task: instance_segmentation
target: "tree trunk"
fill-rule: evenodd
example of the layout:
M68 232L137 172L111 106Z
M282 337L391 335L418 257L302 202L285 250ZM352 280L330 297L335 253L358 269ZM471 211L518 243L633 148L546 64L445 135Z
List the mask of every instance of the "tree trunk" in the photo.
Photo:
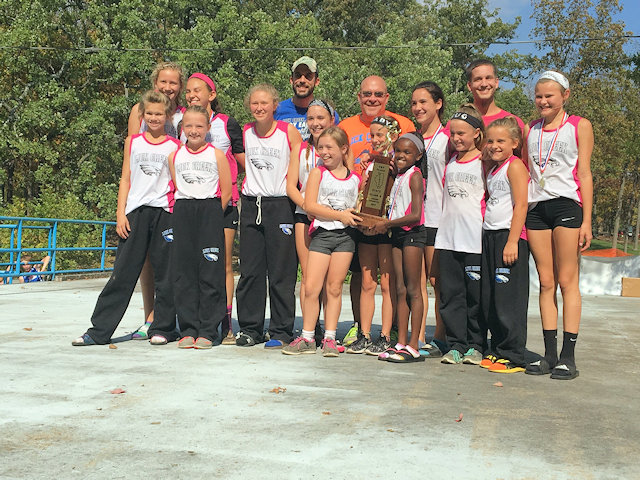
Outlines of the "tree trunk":
M640 195L639 197L637 207L637 213L636 226L634 234L634 250L638 251L638 239L640 231Z
M627 173L625 168L623 172L621 186L618 195L618 200L616 213L614 222L614 226L612 248L615 250L617 247L618 235L620 224L621 215L623 198L623 194L625 186Z

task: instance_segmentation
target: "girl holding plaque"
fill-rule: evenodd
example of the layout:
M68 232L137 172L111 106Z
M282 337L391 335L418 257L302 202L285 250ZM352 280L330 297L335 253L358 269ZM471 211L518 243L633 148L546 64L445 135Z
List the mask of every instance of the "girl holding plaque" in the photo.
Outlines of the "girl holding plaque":
M551 378L569 380L578 376L574 354L581 314L581 297L579 287L579 254L590 246L592 236L591 221L593 197L593 186L590 161L594 140L592 125L587 119L566 113L565 105L570 96L569 83L565 76L555 71L547 71L541 75L535 87L535 104L542 117L531 123L525 130L526 147L523 153L528 154L531 181L528 194L529 208L526 224L530 248L534 258L540 281L540 293L539 300L545 348L544 358L527 365L526 373L534 375L551 374ZM563 299L563 346L558 360L557 356L557 319L558 315L556 291L559 284Z

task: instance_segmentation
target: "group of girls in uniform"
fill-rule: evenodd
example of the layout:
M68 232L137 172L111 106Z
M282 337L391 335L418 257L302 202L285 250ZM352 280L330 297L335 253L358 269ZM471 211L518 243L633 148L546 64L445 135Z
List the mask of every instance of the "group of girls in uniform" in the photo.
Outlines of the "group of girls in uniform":
M411 93L411 111L420 127L417 132L403 133L393 118L380 115L371 124L372 150L389 157L393 182L386 216L363 228L357 207L374 162L355 174L347 135L333 124L334 109L326 100L314 99L307 112L310 139L304 143L294 125L273 119L279 95L270 84L253 86L244 101L254 120L241 131L236 121L220 111L215 82L203 73L193 73L186 83L187 108L179 106L184 77L178 64L159 64L151 78L154 88L132 109L119 189L116 230L120 238L113 274L100 295L87 332L72 342L76 346L108 343L123 316L139 276L145 304L145 324L132 335L158 346L176 340L180 348L210 349L218 338L224 343L250 347L259 343L288 355L315 353L319 344L325 357L335 357L345 350L336 338L344 282L357 248L362 269L359 334L347 353L366 353L391 363L409 363L435 357L448 364L469 363L499 373L551 374L551 378L572 379L578 375L574 354L580 318L579 255L591 241L592 182L590 168L593 134L590 122L564 111L570 93L568 80L558 72L546 71L535 86L535 105L542 116L522 131L513 116L499 119L486 126L473 104L463 104L443 127L444 93L435 82L420 82ZM528 261L530 248L540 279L540 300L545 356L526 366L525 355L529 278ZM239 332L233 337L231 318L233 283L231 251L238 222L237 200L241 200L240 223L240 277L236 291ZM435 331L432 341L425 344L426 282L435 287ZM379 269L383 296L381 336L374 340L370 336ZM297 262L301 267L300 305L303 315L302 333L293 339ZM563 296L564 335L560 357L557 353L557 285ZM271 317L267 332L264 328L268 278ZM237 186L238 166L246 173L241 190ZM319 321L323 309L324 331ZM392 340L392 324L398 337Z

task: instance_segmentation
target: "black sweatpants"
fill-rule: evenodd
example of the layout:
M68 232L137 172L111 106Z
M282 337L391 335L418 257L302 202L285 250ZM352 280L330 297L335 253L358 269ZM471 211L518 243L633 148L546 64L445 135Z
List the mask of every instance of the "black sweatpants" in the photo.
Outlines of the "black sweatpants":
M481 255L447 250L439 250L439 275L440 297L439 311L446 329L447 341L452 348L463 354L472 347L482 353L486 350L487 336L487 328L482 316L480 307L481 271Z
M170 278L169 265L171 234L171 214L158 207L141 206L126 215L131 228L128 238L119 240L113 272L98 299L91 320L93 325L87 332L97 344L107 344L121 320L127 308L148 253L153 270L155 289L154 325L157 323L175 326L175 310L173 300L173 290ZM167 332L168 340L175 339L175 334Z
M251 336L258 342L262 341L265 317L266 299L266 279L268 274L271 318L269 328L270 338L287 342L291 342L295 315L295 289L297 270L297 259L294 235L294 212L293 203L286 197L250 197L242 195L240 222L240 277L236 291L238 318L239 325L242 332Z
M220 199L178 199L174 205L173 222L174 240L172 246L171 267L174 284L174 296L181 336L203 337L212 341L216 341L218 327L226 316L225 253L225 246L223 228L223 213Z
M518 243L518 259L512 266L505 266L503 262L503 251L509 235L509 229L491 231L483 231L482 277L482 306L483 314L491 334L491 350L497 357L507 359L520 366L525 366L524 356L527 332L527 316L529 292L529 250L527 240L520 239Z

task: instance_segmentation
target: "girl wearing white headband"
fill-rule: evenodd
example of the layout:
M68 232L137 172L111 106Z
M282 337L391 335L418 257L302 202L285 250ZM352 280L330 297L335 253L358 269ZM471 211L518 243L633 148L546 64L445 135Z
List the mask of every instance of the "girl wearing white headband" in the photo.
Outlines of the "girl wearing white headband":
M579 254L590 246L592 235L591 219L593 198L593 186L590 161L594 140L592 125L588 120L565 112L565 105L570 95L569 82L565 76L556 71L546 71L540 77L535 88L535 104L542 117L531 123L525 130L526 147L522 153L528 157L531 179L529 191L529 210L526 221L528 239L540 280L540 294L539 299L545 348L544 358L528 365L526 373L534 375L550 374L553 379L572 379L578 376L574 354L581 314L581 297L579 289ZM563 299L563 344L559 359L557 355L557 323L558 315L556 293L559 284Z

